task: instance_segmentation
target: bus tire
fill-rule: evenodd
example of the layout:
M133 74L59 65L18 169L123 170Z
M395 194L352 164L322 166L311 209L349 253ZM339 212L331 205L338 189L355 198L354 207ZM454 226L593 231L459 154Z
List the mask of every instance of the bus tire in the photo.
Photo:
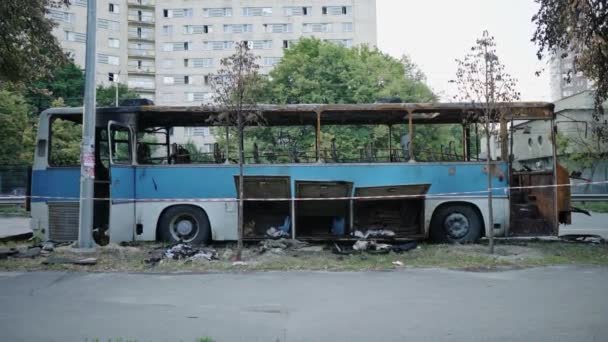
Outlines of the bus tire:
M482 234L483 223L480 216L476 210L469 205L458 204L446 205L442 206L435 211L432 217L430 225L430 236L432 241L443 243L473 243L478 241Z
M176 205L165 210L160 218L158 226L158 237L163 241L173 243L187 243L195 245L208 243L210 238L210 225L207 217L203 210L197 207L186 205Z

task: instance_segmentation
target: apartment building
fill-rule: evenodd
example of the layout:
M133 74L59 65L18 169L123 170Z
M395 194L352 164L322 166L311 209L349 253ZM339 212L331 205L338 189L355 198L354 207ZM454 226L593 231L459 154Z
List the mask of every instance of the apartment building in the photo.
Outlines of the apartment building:
M284 51L300 38L312 36L349 47L361 44L376 45L376 0L143 0L97 0L97 49L96 84L109 85L118 82L126 84L144 97L152 100L159 105L182 105L193 106L208 102L212 98L207 76L216 72L220 65L221 59L234 53L234 43L240 41L247 41L251 49L258 55L262 73L268 73L280 60ZM49 15L59 23L54 32L65 50L71 54L77 64L84 67L86 35L86 20L87 0L73 0L69 8L51 9ZM181 142L194 141L203 151L210 151L215 140L208 127L176 129L174 135L182 137Z
M375 0L288 0L284 1L266 0L97 0L97 56L96 83L108 85L114 82L121 82L136 90L143 97L149 98L162 105L197 105L209 100L208 75L216 71L222 58L234 53L234 42L245 41L260 56L261 73L268 73L283 55L283 51L301 37L313 36L342 45L351 46L361 44L376 45L376 9ZM78 65L84 66L86 35L86 16L87 0L74 0L69 8L51 9L49 15L59 23L54 31L65 50L71 54Z
M571 54L565 58L559 58L560 52L550 60L549 66L550 74L550 80L551 100L556 101L592 89L593 85L592 82L585 78L581 71L574 71L574 58Z

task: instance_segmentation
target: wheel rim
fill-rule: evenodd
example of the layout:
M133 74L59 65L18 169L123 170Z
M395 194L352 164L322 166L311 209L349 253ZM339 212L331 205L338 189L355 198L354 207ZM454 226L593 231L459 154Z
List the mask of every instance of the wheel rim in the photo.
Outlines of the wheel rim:
M444 226L445 230L449 237L456 239L459 239L467 235L470 229L470 223L468 218L464 215L460 213L451 213L445 218L444 222Z
M186 214L182 214L174 217L171 221L169 225L169 229L173 239L177 241L190 242L194 240L198 234L199 230L199 226L197 220L191 215Z

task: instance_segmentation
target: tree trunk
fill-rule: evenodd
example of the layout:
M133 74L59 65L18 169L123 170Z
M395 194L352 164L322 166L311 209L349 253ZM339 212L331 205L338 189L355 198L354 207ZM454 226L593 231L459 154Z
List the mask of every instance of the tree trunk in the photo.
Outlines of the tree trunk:
M243 213L244 205L244 146L242 117L242 113L240 111L237 115L237 123L239 138L238 144L239 162L239 183L238 220L238 229L237 252L237 260L241 260L242 254L243 245L244 225L244 217Z
M491 159L491 152L490 148L491 146L490 139L491 135L489 129L490 124L486 122L486 142L487 154L486 159L487 177L488 199L488 207L489 225L488 229L489 249L489 254L494 254L494 228L493 209L492 184Z

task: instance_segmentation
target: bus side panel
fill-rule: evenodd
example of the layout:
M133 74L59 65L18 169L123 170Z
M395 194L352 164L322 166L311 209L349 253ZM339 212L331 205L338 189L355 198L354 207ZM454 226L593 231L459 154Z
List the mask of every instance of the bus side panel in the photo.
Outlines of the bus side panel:
M196 199L236 199L234 176L239 173L236 165L184 166L138 166L136 170L137 222L144 224L144 234L137 239L152 240L156 238L156 226L162 210L177 203L194 204L204 209L209 217L214 240L230 240L236 238L236 209L233 213L223 202L196 201ZM431 184L428 195L451 194L450 201L458 200L455 193L462 193L462 197L472 196L470 192L477 194L485 192L487 188L483 163L441 163L433 164L310 164L288 165L247 165L245 175L274 176L290 176L292 181L292 194L295 181L302 180L325 181L344 181L351 182L357 187L383 186L405 184ZM503 189L494 190L497 218L505 217L499 198L507 199ZM493 177L493 188L507 187L506 177ZM482 213L487 206L480 198L478 206ZM506 175L506 164L500 162L499 170ZM507 226L504 222L496 221L501 223L501 229ZM426 216L429 221L431 212Z
M73 236L77 236L78 228L77 224L68 226L56 227L49 227L49 207L46 203L53 202L62 202L79 206L80 178L80 167L66 167L64 168L53 168L32 171L32 181L31 218L30 225L33 231L37 234L44 232L44 239L50 239L53 234L49 230L57 228L62 230L61 235L65 234Z
M425 202L425 235L427 238L430 230L430 224L433 214L438 207L443 204L447 204L456 202L469 204L477 208L480 212L483 219L485 230L485 236L489 236L489 229L488 202L487 197L453 197L455 198L443 199L427 199ZM501 228L495 228L494 232L495 236L504 236L509 229L509 216L510 212L509 207L509 199L505 196L498 197L493 198L494 225L499 224Z
M143 231L141 235L136 235L136 240L148 241L156 239L157 225L162 212L169 207L177 205L189 205L196 206L205 211L209 220L212 235L211 238L216 241L229 240L235 240L238 238L236 229L237 225L237 207L236 202L206 202L202 201L194 202L158 202L138 201L136 205L137 219L137 223L143 225Z
M110 241L112 242L133 241L135 234L135 194L134 173L135 168L131 166L119 166L113 165L110 168L111 182L111 194L110 217L109 223Z

